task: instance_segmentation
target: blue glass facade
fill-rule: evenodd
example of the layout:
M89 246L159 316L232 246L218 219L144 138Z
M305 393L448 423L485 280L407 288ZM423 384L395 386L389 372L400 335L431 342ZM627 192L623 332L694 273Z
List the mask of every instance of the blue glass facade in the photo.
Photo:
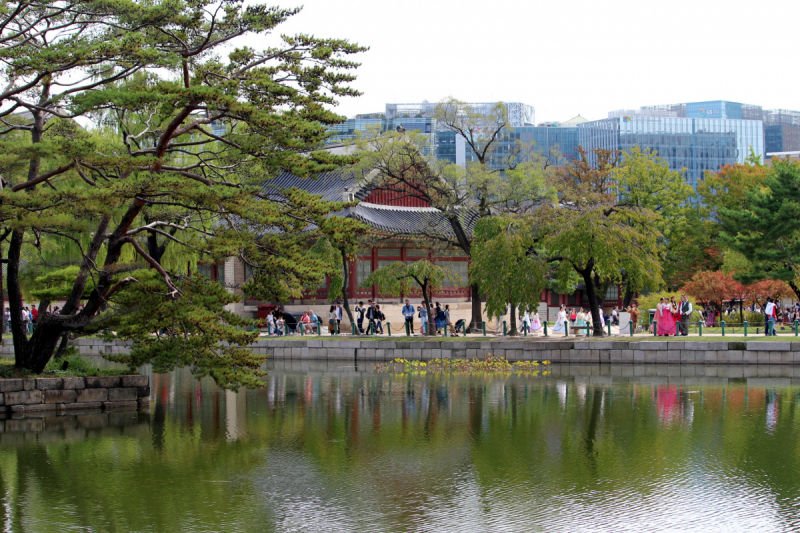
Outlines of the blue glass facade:
M628 150L637 145L657 151L658 155L667 161L671 170L678 171L685 169L684 177L694 188L708 170L715 171L724 164L744 163L752 148L757 155L764 156L763 126L761 121L714 118L637 117L617 117L578 125L578 142L587 149ZM691 104L687 104L687 115Z
M563 164L565 158L573 157L578 144L578 129L574 127L553 127L524 126L509 128L503 132L490 159L490 167L499 168L507 166L507 154L513 150L515 144L519 142L526 144L534 143L534 150L546 157L554 164ZM474 160L474 155L468 151L465 155L467 160Z
M717 101L695 102L686 104L685 113L685 118L703 118L726 119L743 119L743 106L741 103L719 100Z
M379 118L372 118L364 119L356 118L354 119L348 119L341 123L331 126L330 131L334 134L326 140L329 143L339 143L355 138L358 132L365 133L371 128L376 128L380 131L385 131L385 126L386 120Z

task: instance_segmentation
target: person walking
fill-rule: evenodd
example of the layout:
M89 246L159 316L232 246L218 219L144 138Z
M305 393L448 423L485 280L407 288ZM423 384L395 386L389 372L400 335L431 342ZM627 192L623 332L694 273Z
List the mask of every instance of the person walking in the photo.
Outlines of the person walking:
M336 306L336 317L337 315L336 322L337 322L336 327L336 331L340 332L341 334L341 322L343 318L343 309L341 304L342 303L337 301Z
M691 316L693 311L693 307L691 302L689 302L687 295L683 294L681 297L680 310L679 308L680 314L681 336L688 336L689 326Z
M402 314L405 318L405 322L407 325L407 331L410 335L414 333L414 329L413 322L415 311L414 307L411 305L408 299L406 299L404 307L402 309Z
M376 332L383 334L384 332L382 325L386 318L385 314L381 311L380 306L376 304L374 314L375 314L376 328Z
M373 300L369 300L369 305L366 311L366 317L368 321L369 325L368 329L368 333L372 334L376 333L376 322L377 318L376 313L375 303Z
M633 332L635 333L638 326L639 310L636 304L632 304L626 309L630 314L630 320L633 324Z

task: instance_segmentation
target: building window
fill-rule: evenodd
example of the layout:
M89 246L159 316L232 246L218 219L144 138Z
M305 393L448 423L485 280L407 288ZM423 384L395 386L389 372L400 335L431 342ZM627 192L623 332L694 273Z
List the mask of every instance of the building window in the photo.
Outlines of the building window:
M359 288L361 284L371 273L371 261L356 261L356 284Z
M560 305L559 300L559 295L551 290L550 295L550 306L554 307L558 307Z
M469 256L466 253L459 249L453 249L449 250L445 250L437 253L436 255L439 257L460 257L465 258Z
M607 288L605 295L605 300L617 300L618 298L618 288L616 285L612 285Z
M198 264L198 273L214 281L217 281L224 286L225 284L225 268L224 264L206 265L208 264Z
M385 256L394 257L400 257L401 251L400 249L379 248L377 252L377 256L387 257Z
M419 257L423 258L428 257L429 253L429 251L424 249L406 249L406 257Z
M469 263L465 261L436 261L435 264L441 267L446 268L454 272L461 280L454 283L453 281L446 280L442 287L447 288L461 288L469 286L468 277L468 269Z

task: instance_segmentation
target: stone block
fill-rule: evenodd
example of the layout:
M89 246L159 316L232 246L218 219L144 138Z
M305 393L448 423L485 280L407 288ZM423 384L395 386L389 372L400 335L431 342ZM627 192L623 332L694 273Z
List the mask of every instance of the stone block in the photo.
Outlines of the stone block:
M137 400L138 408L141 409L149 409L150 403L150 398L148 397L142 397Z
M639 349L646 351L667 351L669 342L664 341L640 341L639 344Z
M64 404L65 411L91 410L102 408L102 401L86 401L88 402L74 403Z
M85 388L85 378L81 377L67 377L63 378L62 377L63 387L66 390L74 390L81 389Z
M779 352L782 354L781 361L782 364L795 364L800 361L800 357L795 353L797 352L790 351L786 352Z
M747 342L747 350L764 351L791 351L791 343L787 342L777 342L766 341L762 342Z
M770 351L770 364L780 364L783 362L782 357L783 354L788 352L782 351Z
M5 404L4 393L0 393L0 406L6 405ZM0 409L0 413L1 412L4 410Z
M36 413L51 413L59 410L59 405L63 404L47 404L41 403L39 404L25 405L25 410L26 416L30 416Z
M675 350L681 350L685 349L685 345L687 343L684 341L668 341L668 348L670 351Z
M22 390L24 391L9 392L5 393L5 401L7 405L26 405L39 404L44 401L44 392L37 390Z
M61 403L73 403L76 401L77 393L75 390L44 390L44 401L46 404Z
M11 432L28 433L33 432L40 432L44 430L45 422L43 418L24 418L22 419L18 419L6 420L5 425L5 431L10 433Z
M63 389L63 378L36 378L36 390L58 390Z
M23 390L28 391L32 390L36 390L36 379L34 378L23 378Z
M134 409L138 409L138 403L135 399L131 401L109 401L103 402L103 410L115 410Z
M108 397L107 401L111 402L130 401L135 401L138 397L138 388L132 387L127 388L116 388L108 389Z
M85 402L103 402L108 400L108 389L102 388L88 388L77 391L76 402L82 403Z
M0 379L0 392L14 392L23 390L23 379L19 378L12 378L10 379Z
M742 352L742 364L758 364L757 355L758 352L747 350Z
M106 388L119 387L121 381L120 376L94 376L90 377L86 377L85 380L87 388Z
M756 352L756 360L759 365L764 364L770 364L770 352L766 351L760 351Z
M149 385L149 376L145 375L125 375L121 377L121 387L144 387Z

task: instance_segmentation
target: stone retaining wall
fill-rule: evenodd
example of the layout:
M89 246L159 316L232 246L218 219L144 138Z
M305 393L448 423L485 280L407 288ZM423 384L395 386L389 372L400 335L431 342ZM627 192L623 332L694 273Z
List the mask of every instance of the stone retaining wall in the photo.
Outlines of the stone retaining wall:
M322 337L295 338L288 340L263 337L250 347L257 353L276 359L340 360L359 361L388 361L398 358L426 360L436 358L474 358L492 355L515 361L532 360L572 363L741 364L800 364L800 342L780 341L727 342L719 341L635 341L619 340L597 341L576 340L510 339L450 341L436 340L374 340L360 339L346 340ZM97 339L79 339L72 342L82 355L91 356L128 353L131 343L120 341L110 343ZM13 357L13 345L5 340L0 349L0 356Z
M682 341L534 341L512 340L477 341L349 341L324 339L308 340L284 340L262 339L252 346L257 353L271 356L275 359L291 359L365 361L390 361L397 358L427 360L438 358L477 358L489 356L503 357L511 361L548 360L555 363L670 364L800 364L800 342L704 342Z
M47 412L63 413L72 411L101 410L105 411L144 408L149 407L150 397L149 375L124 375L118 376L36 378L20 378L0 379L0 415L27 415L32 413Z

